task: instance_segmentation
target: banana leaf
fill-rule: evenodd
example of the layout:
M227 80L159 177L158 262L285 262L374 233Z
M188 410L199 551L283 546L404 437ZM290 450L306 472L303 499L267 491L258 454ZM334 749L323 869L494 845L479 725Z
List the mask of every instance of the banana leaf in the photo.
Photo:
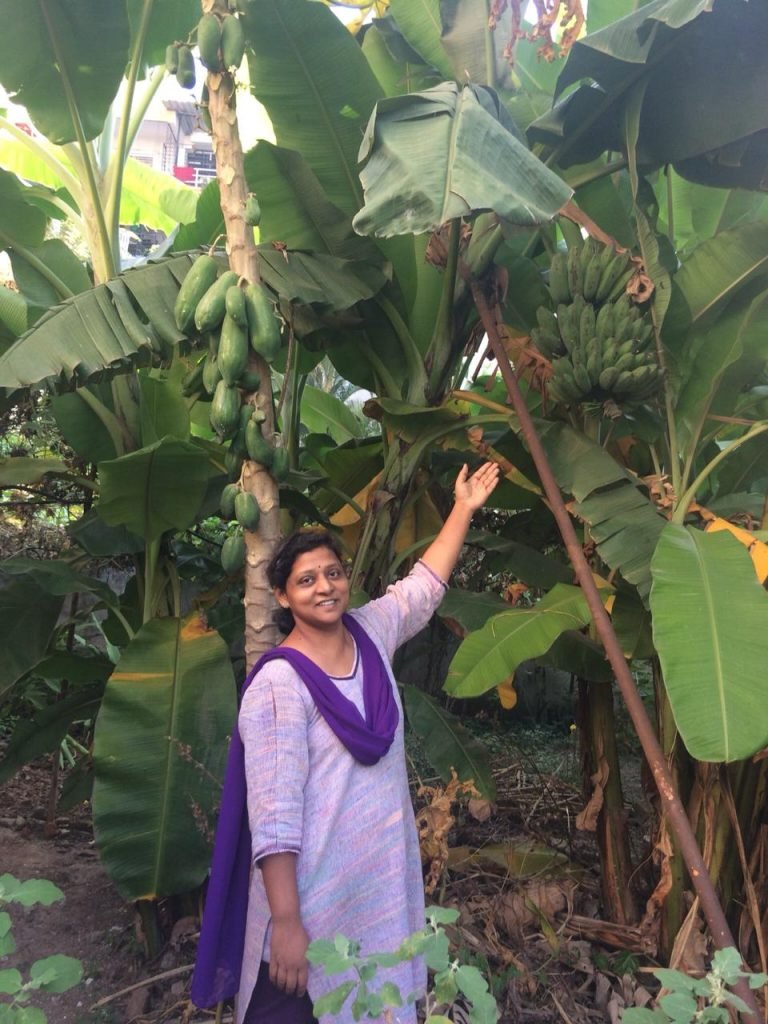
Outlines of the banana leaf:
M371 116L360 150L360 160L366 162L360 176L365 192L365 205L352 221L357 232L380 237L433 231L449 220L487 209L512 223L529 226L551 221L573 192L520 143L511 120L492 89L444 83L424 92L381 100Z
M426 756L444 781L449 781L454 768L460 781L472 780L483 798L490 800L495 799L496 791L490 768L488 750L460 722L457 717L449 712L438 702L415 686L405 684L403 688L404 704L409 724L422 742Z
M671 523L666 526L653 557L651 603L654 640L675 722L690 754L698 760L720 762L747 758L768 744L768 717L759 711L765 702L765 667L768 660L768 595L760 584L747 549L727 532L708 533Z
M196 612L185 619L156 619L144 625L126 650L108 682L96 724L93 753L95 770L93 809L96 844L108 873L126 899L157 898L191 890L202 883L208 869L212 834L223 774L227 737L234 723L236 690L227 648L218 633L207 629Z
M400 35L403 45L401 49L390 44L393 33L397 39L398 33L392 17L374 19L373 24L366 29L362 44L362 49L368 63L385 95L390 96L419 91L435 84L440 78L436 71L425 64L417 53L410 49Z
M262 213L259 229L262 242L282 241L292 248L327 254L349 260L361 260L375 265L382 263L382 255L376 244L353 233L350 216L330 201L313 169L301 153L260 141L245 157L245 171L249 186L258 197Z
M0 487L11 487L39 483L49 473L64 476L70 475L70 469L63 460L51 457L34 457L12 456L0 458Z
M450 695L458 697L478 696L509 678L521 662L544 655L565 630L581 628L590 621L590 614L584 597L578 588L557 584L538 605L528 608L516 608L490 618L482 628L469 636L463 641L451 663L444 688Z
M145 264L78 295L53 308L0 357L0 387L11 391L50 383L81 383L149 363L158 347L188 346L192 343L176 326L173 311L180 284L197 254L188 252ZM285 301L310 304L322 308L344 309L377 293L388 280L378 267L322 254L275 250L271 245L260 249L263 279Z
M22 577L6 580L0 574L0 703L6 697L19 679L43 658L54 635L57 623L64 601L64 595L50 591L30 578Z
M308 385L304 388L301 398L301 424L313 433L327 433L339 444L356 437L362 436L364 432L362 421L349 406L334 396L320 389Z
M672 162L684 177L707 184L759 188L764 170L764 112L761 98L768 86L768 71L763 52L768 26L768 9L765 5L732 0L698 0L682 3L677 0L652 0L634 12L575 42L557 83L556 99L577 82L579 86L529 127L529 139L556 149L561 167L590 162L605 151L623 151L622 126L636 88L642 90L637 151L638 163L652 168ZM729 55L739 53L739 61L730 60Z
M96 508L100 517L110 526L122 526L132 533L153 541L169 529L181 530L191 525L199 515L210 478L218 474L207 454L196 445L168 436L140 450L100 464L100 497Z
M416 51L426 64L432 66L446 79L454 78L454 73L449 56L442 44L441 0L390 0L389 10L405 40ZM472 76L476 81L478 76Z
M698 440L698 436L725 374L751 347L763 348L768 318L768 289L761 292L754 298L736 299L714 325L703 325L692 332L683 349L682 363L692 369L683 381L675 407L679 440L684 450L691 438Z
M26 108L36 128L54 143L63 144L77 139L70 99L76 109L80 127L86 140L91 140L101 133L108 110L117 92L128 58L129 27L125 3L105 3L101 0L41 0L24 6L22 17L17 0L0 0L0 22L4 26L0 38L0 81L14 102Z
M356 41L329 8L309 0L250 0L240 17L247 35L251 88L255 96L266 108L273 125L278 146L301 153L316 175L330 202L350 216L359 208L362 194L357 172L357 152L363 127L382 93Z
M99 708L104 688L103 683L76 690L57 702L44 708L17 722L10 735L3 759L0 763L0 786L6 782L25 765L49 752L58 756L59 747L74 723L94 719Z
M187 0L162 0L153 4L147 29L142 56L144 63L151 66L164 63L166 45L176 40L186 39L197 23L200 17L200 6ZM132 40L136 37L146 4L145 0L126 0L126 4Z

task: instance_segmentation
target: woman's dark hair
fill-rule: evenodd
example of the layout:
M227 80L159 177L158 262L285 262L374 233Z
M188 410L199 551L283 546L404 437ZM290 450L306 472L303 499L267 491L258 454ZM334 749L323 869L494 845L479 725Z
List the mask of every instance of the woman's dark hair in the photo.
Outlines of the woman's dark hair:
M341 562L343 557L342 550L339 541L334 535L322 528L307 528L294 532L282 541L266 569L267 580L270 586L284 591L296 559L303 554L319 548L329 548ZM294 628L294 619L290 609L278 608L273 617L278 629L286 635Z

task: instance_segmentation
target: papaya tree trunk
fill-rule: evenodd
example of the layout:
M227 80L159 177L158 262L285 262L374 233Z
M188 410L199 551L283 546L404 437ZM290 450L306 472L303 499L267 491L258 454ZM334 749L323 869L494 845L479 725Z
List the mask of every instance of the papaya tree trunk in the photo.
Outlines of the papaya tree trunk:
M220 188L220 202L226 230L228 258L231 269L250 282L259 283L258 254L253 235L253 228L245 223L244 212L248 191L244 170L243 153L237 125L235 79L229 71L208 74L209 108L217 177ZM247 553L245 575L245 651L247 668L251 667L262 653L276 644L277 632L272 619L274 604L265 571L280 537L278 486L265 467L252 461L245 461L241 480L242 488L253 495L261 511L258 531L245 531ZM247 399L263 411L265 418L262 427L265 437L271 441L276 430L269 365L258 355L251 351L249 369L255 370L260 376L260 389ZM202 0L203 13L215 13L223 18L229 13L227 0Z

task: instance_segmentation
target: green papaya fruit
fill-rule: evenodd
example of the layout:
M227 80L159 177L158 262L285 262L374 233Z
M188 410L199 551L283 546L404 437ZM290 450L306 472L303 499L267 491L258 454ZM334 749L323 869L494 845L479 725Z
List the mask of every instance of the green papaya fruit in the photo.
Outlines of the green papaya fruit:
M261 381L260 375L254 371L247 370L240 376L239 385L245 392L252 393L258 391Z
M221 495L220 504L220 509L222 517L226 519L231 519L235 514L235 498L240 492L238 485L234 483L228 483L224 488Z
M202 332L217 329L222 322L226 311L226 293L229 287L237 283L238 275L233 271L226 271L220 278L211 284L198 303L195 312L195 324L198 330Z
M225 300L226 313L241 327L247 327L247 318L244 293L240 287L235 285L227 289Z
M258 526L260 517L260 509L254 497L251 493L243 491L239 491L235 498L234 506L235 514L238 524L245 529L252 531L256 530Z
M221 47L224 65L226 69L239 68L244 56L245 46L245 37L242 25L237 17L233 15L227 15L224 19L221 29Z
M244 290L250 343L253 350L264 358L267 363L272 362L279 351L281 344L280 326L274 312L274 308L266 289L262 284L249 283Z
M178 83L182 88L189 89L194 88L196 81L196 76L194 58L190 48L186 46L178 46L176 78Z
M289 460L289 452L284 448L273 448L272 464L270 470L272 476L278 483L284 481L290 469Z
M240 531L226 538L222 547L221 556L221 561L222 567L228 575L233 575L241 570L245 564L246 550L245 539Z
M189 397L200 392L204 387L203 382L204 360L199 360L184 376L182 380L182 393L185 397Z
M165 64L166 70L169 74L176 75L178 68L178 49L174 44L170 44L166 47L165 56Z
M224 380L220 380L216 387L211 405L210 418L211 425L215 432L222 437L232 437L235 433L239 424L240 404L240 396L237 388L228 386Z
M244 461L240 453L231 447L225 454L225 468L230 481L237 481L241 474Z
M213 355L209 352L206 356L204 361L202 379L203 386L207 394L213 395L216 388L221 378L221 372L219 368L217 356Z
M197 42L201 61L208 70L215 73L223 71L224 67L221 56L222 32L218 18L212 13L202 15L197 27Z
M222 326L218 354L218 366L224 381L229 385L234 385L246 368L249 354L246 331L227 313Z
M208 133L212 133L212 123L210 115L209 102L209 92L207 84L203 86L199 108L199 112L200 120L203 126Z
M174 312L176 324L180 331L186 333L194 326L195 312L197 305L216 279L218 271L218 264L214 258L206 254L202 254L196 258L186 275L179 289L174 308Z
M260 424L252 418L248 422L245 431L246 447L250 458L254 461L259 463L267 468L271 466L273 459L275 450L262 435Z
M261 215L260 205L255 195L250 194L246 201L244 213L244 217L247 224L251 226L259 226Z

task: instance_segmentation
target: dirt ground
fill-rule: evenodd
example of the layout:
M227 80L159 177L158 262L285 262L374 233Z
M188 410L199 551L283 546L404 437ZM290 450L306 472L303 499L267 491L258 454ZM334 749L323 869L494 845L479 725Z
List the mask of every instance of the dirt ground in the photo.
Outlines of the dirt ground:
M436 889L427 901L460 908L461 918L452 936L462 960L484 969L492 980L504 1024L586 1024L591 1021L616 1022L621 1005L646 1002L649 996L641 982L649 978L649 962L630 949L638 934L603 927L598 915L599 906L593 837L572 830L582 800L575 787L550 776L537 776L506 761L496 774L499 798L493 809L480 803L458 809L441 799L442 789L420 819L426 844L447 826L452 849L437 844ZM0 815L0 874L8 872L19 878L49 878L65 892L65 901L47 908L10 906L18 951L1 964L25 971L33 960L59 952L80 958L84 968L83 983L62 995L38 996L31 1002L47 1012L49 1024L142 1024L169 1022L199 1024L214 1017L194 1011L186 996L195 938L188 934L153 962L146 961L137 935L133 909L125 904L104 873L95 851L85 807L56 820L56 830L46 829L44 810L49 786L49 766L44 762L26 768L4 787ZM467 1019L459 1007L453 1017L459 1023ZM456 819L449 823L444 815L446 806Z
M25 908L13 903L6 908L11 915L17 950L3 962L3 967L17 967L25 978L31 962L60 952L80 959L83 965L83 982L68 992L54 995L36 994L31 1003L46 1011L50 1024L116 1024L126 1018L113 1010L90 1011L96 1001L137 980L144 968L134 934L133 915L102 870L94 846L87 815L81 811L57 819L54 833L46 836L45 813L50 776L48 766L43 763L22 770L2 791L0 806L0 874L9 873L19 879L46 878L63 890L65 899L48 907L36 906Z

